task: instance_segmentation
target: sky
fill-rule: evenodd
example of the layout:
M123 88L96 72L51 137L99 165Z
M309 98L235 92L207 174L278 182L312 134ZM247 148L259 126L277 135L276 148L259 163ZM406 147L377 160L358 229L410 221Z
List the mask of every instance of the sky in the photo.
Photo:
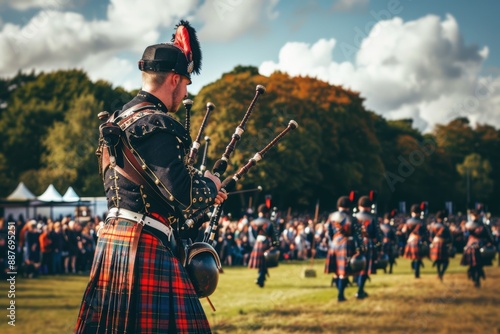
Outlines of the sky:
M444 124L457 117L467 116L473 124L484 123L500 128L500 23L497 16L500 11L500 2L495 0L477 2L462 0L285 0L4 0L0 0L0 78L13 77L18 71L35 72L76 68L85 70L92 80L103 79L129 90L140 88L140 72L136 66L146 46L169 41L179 19L187 19L197 30L203 54L201 74L193 77L193 83L187 88L193 94L239 65L257 67L262 75L268 76L277 70L296 76L309 76L359 92L364 99L366 108L389 119L413 118L414 128L430 133L436 124Z

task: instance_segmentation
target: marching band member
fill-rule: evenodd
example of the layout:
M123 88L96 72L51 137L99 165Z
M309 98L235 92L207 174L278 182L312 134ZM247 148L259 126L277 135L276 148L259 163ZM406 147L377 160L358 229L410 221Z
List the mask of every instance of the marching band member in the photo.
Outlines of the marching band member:
M325 273L334 273L335 277L332 280L332 286L335 281L338 291L338 302L346 301L344 291L348 283L348 275L354 274L350 269L349 261L355 255L361 253L362 243L361 237L359 233L359 228L357 225L356 218L352 217L349 211L351 202L348 196L341 196L337 202L338 211L330 214L327 223L328 234L331 240L325 264Z
M356 218L360 226L365 250L366 264L365 268L358 274L357 279L358 291L356 295L356 299L362 299L368 297L368 295L364 290L364 286L370 274L376 274L375 262L378 258L381 248L382 239L377 220L371 213L372 202L368 196L361 196L358 202L358 213L356 214Z
M258 218L251 221L252 230L248 233L253 233L253 236L256 240L252 250L248 264L248 269L258 269L258 276L255 282L260 288L264 287L265 282L268 271L264 254L266 250L270 249L273 230L271 222L268 217L269 217L270 210L264 203L258 206Z
M414 271L415 278L420 278L420 267L423 266L422 259L425 254L424 254L423 250L427 243L427 231L425 225L423 221L419 219L420 213L421 215L421 210L418 204L414 204L411 208L411 217L406 221L405 225L406 231L408 235L408 239L405 248L404 257L412 260L411 266Z
M430 247L430 258L433 262L433 266L437 267L438 278L442 281L445 272L448 266L449 262L449 254L448 250L452 241L451 234L448 226L444 224L443 220L444 218L444 213L440 211L441 212L437 212L435 217L436 221L431 224L429 228L432 240Z
M183 257L177 230L183 215L188 215L214 204L221 204L228 196L219 190L222 182L208 171L203 176L186 164L185 157L191 145L191 139L185 128L168 113L176 113L181 101L187 96L187 85L191 83L191 72L198 73L200 69L201 52L194 29L185 21L181 21L177 26L173 42L147 46L138 65L142 73L143 85L137 96L120 110L116 111L101 127L101 145L98 150L100 171L108 201L109 212L104 226L100 231L89 282L84 294L75 330L78 333L211 333L209 324L196 292L182 263Z
M481 278L485 279L485 274L483 268L485 264L480 249L485 246L493 244L493 242L487 230L487 226L479 219L480 217L479 213L475 210L470 210L470 219L465 226L466 230L469 234L468 238L461 261L461 265L465 266L469 266L468 273L468 277L474 282L474 286L478 288L480 287L480 280Z
M383 222L380 224L380 228L383 234L383 241L382 243L383 253L387 255L389 259L389 274L392 274L393 270L393 266L396 262L396 257L397 259L399 251L398 249L396 233L394 228L391 224L390 213L385 213Z

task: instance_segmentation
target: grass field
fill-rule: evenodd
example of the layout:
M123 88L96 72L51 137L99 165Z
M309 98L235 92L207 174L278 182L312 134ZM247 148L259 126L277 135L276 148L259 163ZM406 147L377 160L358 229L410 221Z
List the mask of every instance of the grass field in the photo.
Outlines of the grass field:
M217 291L210 297L217 311L213 313L206 299L202 301L214 333L500 333L500 267L486 267L487 278L480 289L472 288L472 282L466 279L466 268L459 266L459 257L453 259L442 283L438 280L430 261L426 261L420 280L413 278L408 260L399 259L393 275L381 273L372 276L371 282L367 282L366 291L371 295L365 300L355 300L356 287L349 287L346 291L347 302L339 304L336 300L336 289L330 287L331 275L323 274L323 260L315 260L314 267L318 276L314 278L302 278L302 272L310 266L310 262L281 263L279 267L270 270L271 275L264 288L259 288L254 282L257 272L243 267L226 267L220 279ZM19 280L16 283L16 327L9 327L6 307L8 288L7 282L0 282L1 318L0 333L71 333L75 322L83 291L88 280L88 276L61 276Z

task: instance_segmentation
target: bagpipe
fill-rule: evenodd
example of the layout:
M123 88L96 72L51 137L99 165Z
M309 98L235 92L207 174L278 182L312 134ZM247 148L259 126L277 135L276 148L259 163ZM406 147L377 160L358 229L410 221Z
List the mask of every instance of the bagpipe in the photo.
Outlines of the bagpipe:
M426 224L426 220L428 215L428 201L424 201L420 203L420 218L422 222L422 226L421 228L423 231L423 235L420 236L418 247L419 245L419 253L421 257L429 257L430 253L430 245L428 231Z
M273 207L271 212L270 219L272 227L272 233L271 237L272 241L271 247L264 252L264 256L265 260L266 268L270 268L277 267L279 263L280 252L279 247L279 233L278 215L278 211L277 207ZM269 204L270 207L270 201Z
M373 250L377 254L374 254L374 265L375 269L380 269L386 271L387 266L389 265L390 259L389 255L384 250L383 246L384 234L378 221L378 202L377 204L378 192L375 190L369 190L369 197L371 204L371 214L374 215L375 223L375 229L376 241L374 241L374 245Z
M489 215L485 213L483 205L477 205L480 213L480 220L483 224L486 236L485 240L480 246L479 252L480 252L482 264L486 266L491 266L496 254L497 250L495 246L495 238L491 230L491 223Z
M351 219L352 237L354 245L355 251L353 255L348 259L348 269L352 274L357 273L365 269L367 261L365 254L366 252L366 248L363 241L363 234L361 225L356 217L357 211L357 203L359 196L357 191L354 190L349 192L349 201L353 207L352 212L353 219Z
M214 248L214 243L219 221L223 212L224 202L212 207L213 212L209 213L210 207L196 212L185 220L180 227L181 232L197 231L209 217L209 222L205 230L203 240L199 242L187 242L185 249L186 255L184 265L199 298L210 296L216 289L221 269L221 263L218 255ZM260 96L266 92L265 86L257 85L255 95L243 117L234 132L220 159L216 160L211 173L220 179L227 170L229 160L244 132L249 118ZM263 148L252 156L245 165L240 168L237 172L222 181L220 191L230 194L235 192L237 182L266 155L269 150L273 147L289 132L297 128L298 124L294 120L290 120L286 128L282 131ZM197 136L193 142L188 161L188 165L192 165L196 159L203 130L206 125L209 113L216 107L208 102L206 113ZM206 156L209 142L205 136L206 145L200 172L205 169ZM186 119L188 119L192 103L186 103ZM189 130L190 120L185 123L186 130ZM257 190L261 190L260 186Z

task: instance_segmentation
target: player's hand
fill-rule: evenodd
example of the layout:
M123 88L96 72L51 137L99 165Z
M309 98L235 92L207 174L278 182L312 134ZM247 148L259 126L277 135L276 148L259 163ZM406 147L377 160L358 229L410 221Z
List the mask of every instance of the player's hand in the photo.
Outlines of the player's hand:
M224 202L227 198L227 193L222 191L219 191L215 199L215 204L218 205Z
M214 175L208 170L206 170L204 174L204 177L208 178L214 182L216 186L217 190L220 190L221 186L221 182L219 178Z

